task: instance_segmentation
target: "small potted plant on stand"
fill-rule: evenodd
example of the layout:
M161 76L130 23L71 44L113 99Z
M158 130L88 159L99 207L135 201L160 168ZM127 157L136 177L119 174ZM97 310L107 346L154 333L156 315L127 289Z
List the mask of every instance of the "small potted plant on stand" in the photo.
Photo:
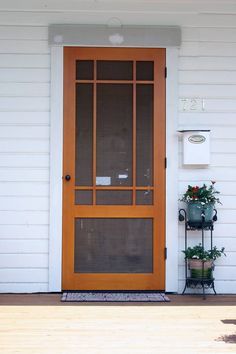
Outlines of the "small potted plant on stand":
M200 278L211 279L213 278L212 273L214 269L214 261L218 258L225 254L224 252L225 248L223 247L219 249L215 246L210 250L205 250L203 246L200 244L193 247L189 247L185 250L181 251L183 252L188 263L188 267L190 270L190 277L193 278Z
M187 191L183 195L183 196L180 200L186 203L187 207L187 215L188 221L193 222L202 222L202 218L204 215L204 221L211 221L213 217L215 204L220 202L218 196L219 192L214 187L216 181L212 181L209 187L205 184L201 186L194 186L188 185Z

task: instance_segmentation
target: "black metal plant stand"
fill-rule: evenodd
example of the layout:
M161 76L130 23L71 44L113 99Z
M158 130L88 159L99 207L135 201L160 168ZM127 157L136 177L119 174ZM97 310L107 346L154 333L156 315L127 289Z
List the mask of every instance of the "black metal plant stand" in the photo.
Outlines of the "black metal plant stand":
M179 209L179 221L185 221L185 251L188 247L188 232L191 231L197 231L195 230L201 231L202 241L202 246L204 249L205 243L205 231L210 231L210 239L211 251L213 248L213 237L214 223L217 219L217 212L215 208L214 211L215 213L211 221L205 221L205 217L204 210L202 212L202 220L198 222L194 222L187 220L187 215L185 209ZM215 296L217 294L215 290L214 282L214 278L208 278L204 277L204 261L202 264L202 276L198 278L193 278L188 275L188 261L189 260L185 259L185 285L182 294L184 294L187 288L202 288L203 292L203 299L206 299L205 289L211 288L214 292Z

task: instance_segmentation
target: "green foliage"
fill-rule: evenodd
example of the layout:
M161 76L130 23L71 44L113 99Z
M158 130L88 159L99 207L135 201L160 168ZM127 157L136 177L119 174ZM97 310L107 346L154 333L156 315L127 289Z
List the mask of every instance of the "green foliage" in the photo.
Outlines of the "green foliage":
M200 187L198 186L194 186L188 185L188 188L181 199L181 201L183 201L187 203L192 202L199 202L203 205L205 205L211 203L213 204L218 203L222 204L217 196L219 192L215 190L214 186L215 182L213 180L208 188L206 184L202 184L204 185Z
M215 260L223 255L225 255L226 257L225 251L224 253L225 249L223 246L221 249L217 249L217 248L215 245L212 250L205 250L201 244L200 244L193 247L188 247L187 250L185 250L181 251L185 254L185 259L197 259L206 261L209 260Z

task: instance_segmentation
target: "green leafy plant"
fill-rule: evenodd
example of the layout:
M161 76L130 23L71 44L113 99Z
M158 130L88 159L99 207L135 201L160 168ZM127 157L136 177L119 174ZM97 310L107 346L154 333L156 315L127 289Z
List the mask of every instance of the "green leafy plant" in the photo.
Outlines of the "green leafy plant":
M221 249L217 249L217 248L215 245L212 250L205 250L201 244L200 244L193 247L189 247L185 250L181 251L184 253L185 257L185 259L197 259L205 261L211 260L215 260L223 255L227 256L226 255L224 251L226 250L225 249L223 246Z
M215 181L211 181L211 185L209 187L205 184L202 184L204 185L200 187L198 186L194 186L188 185L188 189L187 190L183 195L183 197L179 200L186 202L186 203L195 202L199 202L203 205L210 204L221 203L218 197L218 195L220 192L216 190L214 186L216 182Z

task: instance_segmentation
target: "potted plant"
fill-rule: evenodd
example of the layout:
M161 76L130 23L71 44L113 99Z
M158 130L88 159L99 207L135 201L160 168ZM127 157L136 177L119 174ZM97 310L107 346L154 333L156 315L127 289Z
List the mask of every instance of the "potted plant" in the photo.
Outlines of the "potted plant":
M221 203L218 197L219 192L215 188L215 181L211 181L211 185L208 187L205 183L201 186L194 186L188 185L188 190L183 194L183 198L179 199L187 204L187 217L189 221L194 222L201 222L203 216L205 221L211 221L213 217L214 209L216 203Z
M185 250L181 251L185 254L185 261L186 259L188 263L188 267L190 270L190 277L193 278L204 278L211 279L212 277L212 272L214 268L214 262L215 260L223 255L227 255L224 253L225 249L223 246L220 250L215 246L210 250L205 250L203 246L200 244L193 247L189 247Z

